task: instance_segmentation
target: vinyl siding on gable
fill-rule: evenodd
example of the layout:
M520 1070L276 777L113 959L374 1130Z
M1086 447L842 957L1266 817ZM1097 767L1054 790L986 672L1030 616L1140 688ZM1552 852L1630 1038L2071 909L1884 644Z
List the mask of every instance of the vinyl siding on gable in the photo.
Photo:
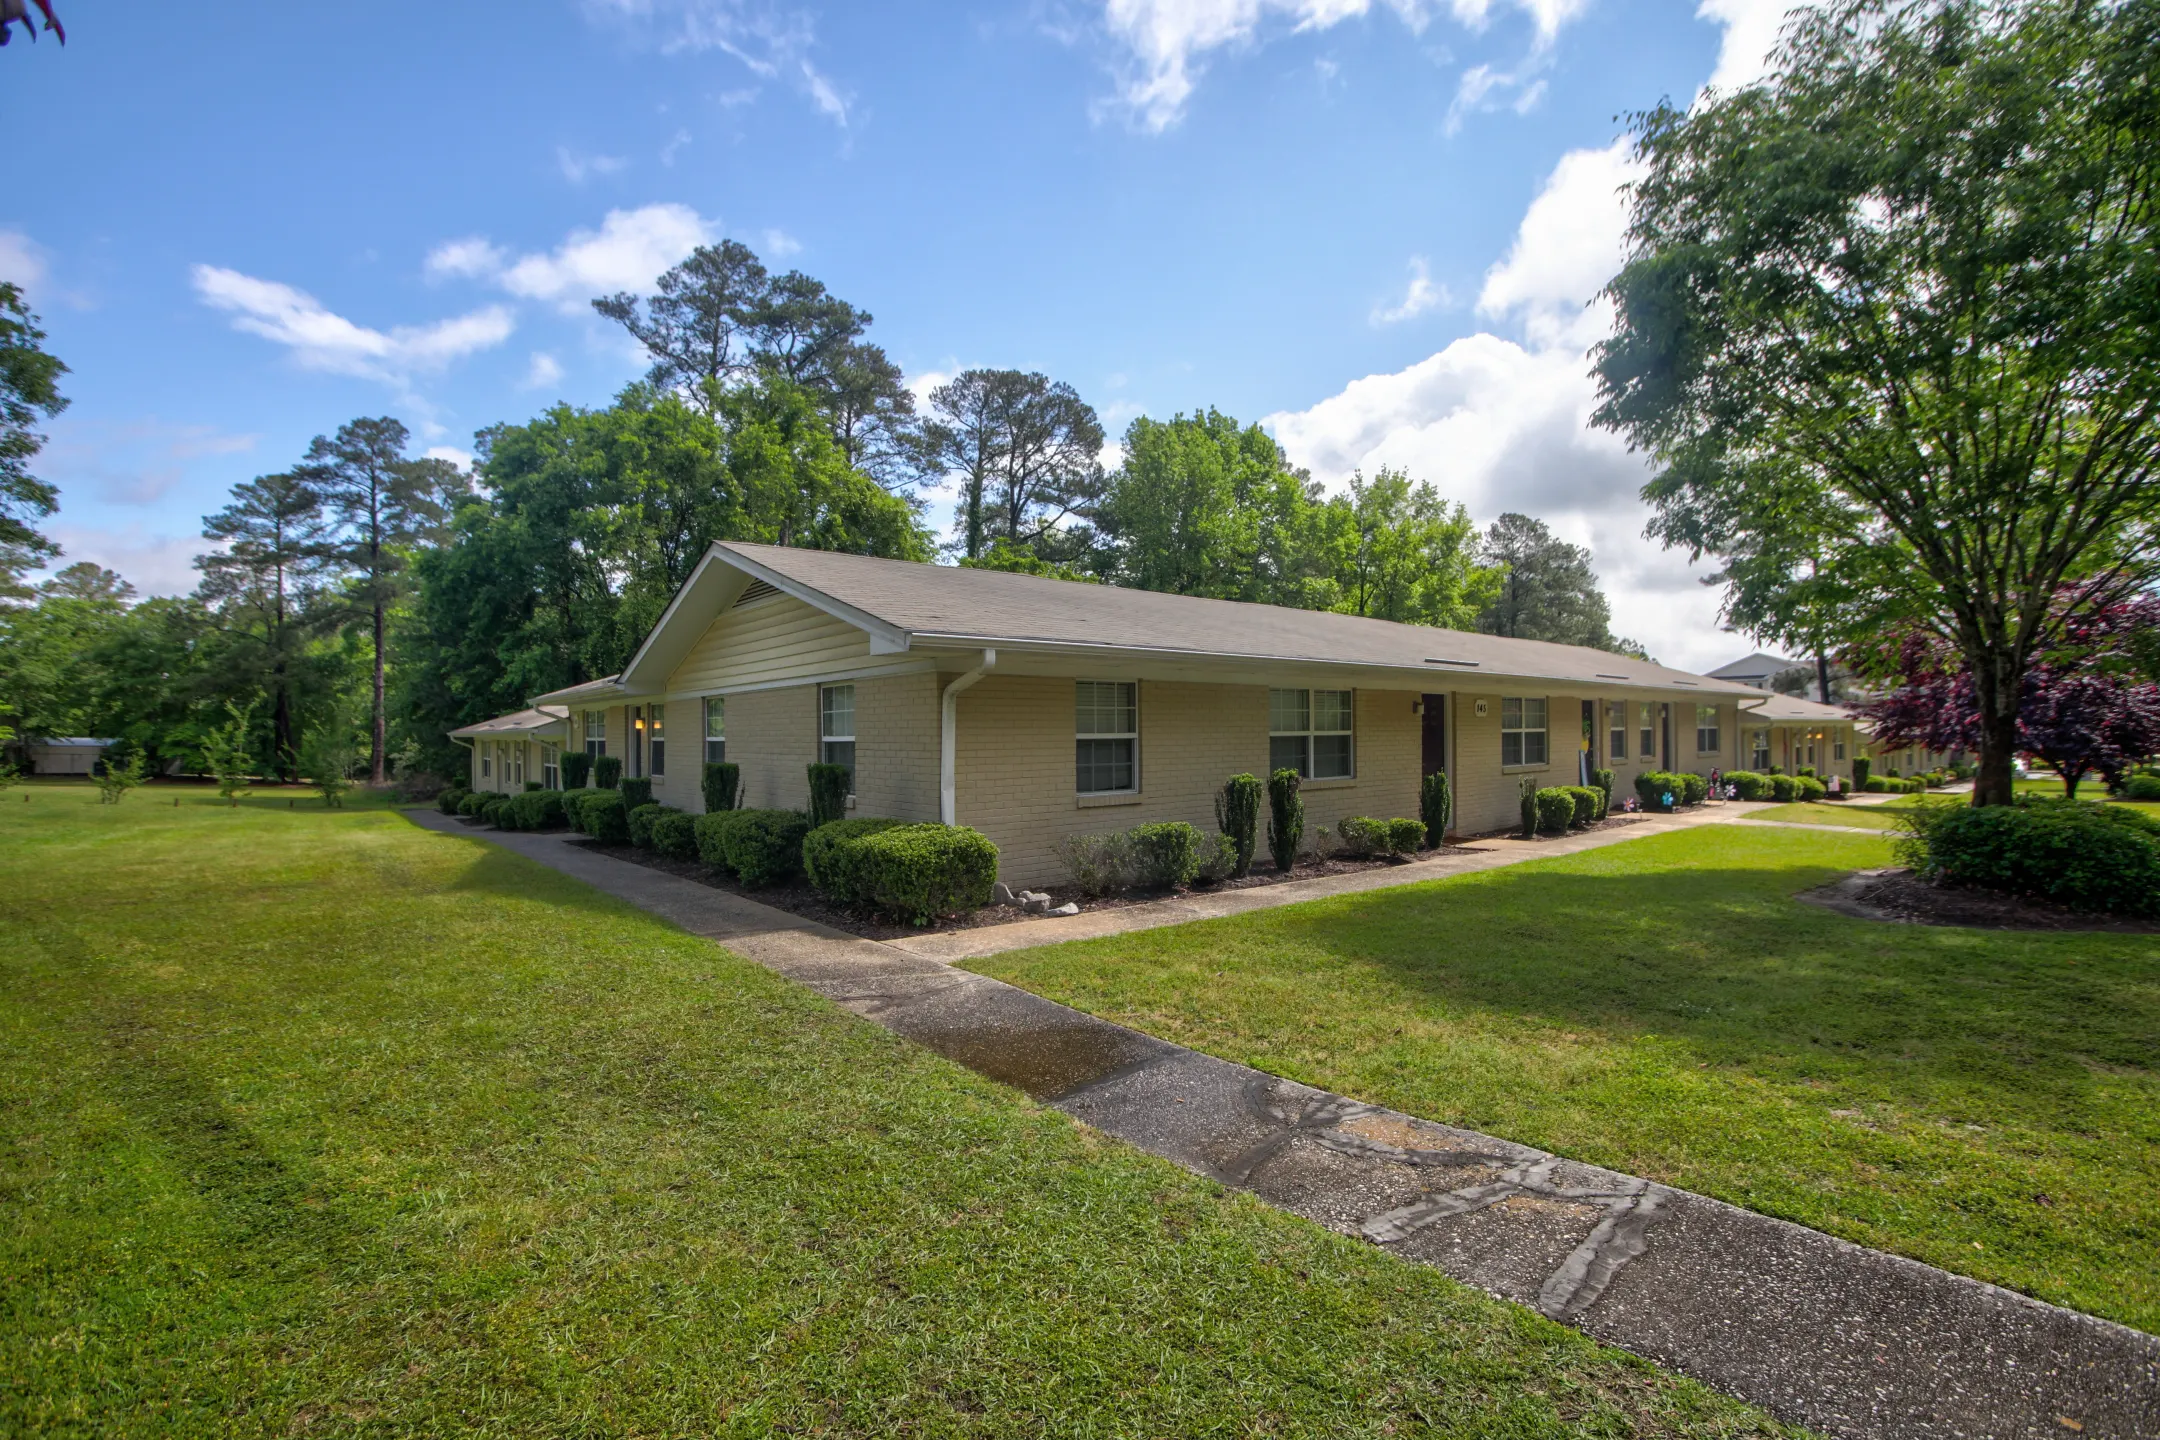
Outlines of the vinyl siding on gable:
M811 679L865 663L869 658L869 643L864 631L791 597L780 596L724 611L708 628L668 680L670 694L704 694Z

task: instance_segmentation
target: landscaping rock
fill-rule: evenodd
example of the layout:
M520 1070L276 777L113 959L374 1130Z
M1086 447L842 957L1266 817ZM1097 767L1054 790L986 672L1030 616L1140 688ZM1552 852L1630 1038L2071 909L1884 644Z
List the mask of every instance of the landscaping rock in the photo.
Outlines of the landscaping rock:
M1047 909L1043 913L1054 916L1068 916L1078 914L1080 910L1078 903L1069 901L1053 909Z

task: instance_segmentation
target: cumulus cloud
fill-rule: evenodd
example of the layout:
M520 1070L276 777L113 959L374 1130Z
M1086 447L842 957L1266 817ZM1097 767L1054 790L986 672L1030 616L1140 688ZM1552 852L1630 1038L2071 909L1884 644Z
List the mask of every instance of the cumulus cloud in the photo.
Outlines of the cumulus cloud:
M527 373L520 385L522 389L535 390L552 388L562 380L565 371L552 355L546 352L532 352Z
M481 236L449 241L430 254L425 266L429 275L488 279L515 296L554 303L569 314L583 311L591 298L624 290L645 290L664 271L716 236L719 228L683 204L665 203L608 212L598 230L575 230L551 252L527 254L514 259Z
M115 529L61 525L48 528L48 532L62 548L63 554L50 568L55 570L84 560L111 569L136 586L141 597L183 595L192 592L200 577L194 566L195 557L218 547L196 535L171 536L152 533L139 524Z
M1411 277L1403 297L1394 305L1377 307L1370 314L1370 322L1377 326L1397 323L1451 303L1451 298L1446 287L1435 283L1431 278L1427 261L1421 256L1413 256L1410 262Z
M1781 31L1790 16L1807 5L1794 5L1791 0L1701 0L1696 17L1724 27L1718 59L1706 87L1725 93L1742 88L1768 75Z
M1507 255L1487 273L1477 301L1478 313L1494 320L1518 320L1532 344L1583 350L1610 330L1610 309L1594 298L1622 263L1627 212L1625 188L1640 174L1627 141L1619 140L1602 149L1573 151L1563 156L1529 206Z
M515 329L510 310L496 305L422 326L403 326L384 331L361 326L329 310L312 296L288 285L201 263L191 272L198 297L208 306L231 313L233 327L289 348L296 361L306 368L403 384L414 372L438 370L468 355L501 344Z
M449 461L463 470L471 471L475 462L475 456L471 451L449 445L435 445L427 448L423 453L426 458Z
M565 146L557 146L558 167L566 180L577 186L592 176L614 174L625 168L628 162L625 158L606 155L589 155L574 151Z
M1178 121L1212 52L1257 44L1265 28L1280 27L1293 33L1318 32L1384 7L1415 33L1420 33L1443 7L1433 0L1315 0L1105 0L1104 21L1111 38L1123 52L1115 103L1146 129L1160 133ZM1584 9L1588 0L1454 0L1445 7L1457 22L1474 31L1486 27L1499 5L1521 11L1535 27L1534 53L1542 53L1562 27Z
M47 277L48 267L43 249L24 232L11 229L0 229L0 281L13 283L26 292L35 291Z
M665 54L719 52L737 61L761 79L785 81L795 86L817 110L844 128L849 123L851 102L842 88L811 61L816 32L809 13L765 0L585 0L588 19L611 30L627 31L656 45Z
M784 231L776 228L768 228L762 232L761 238L769 257L785 258L799 253L802 249L801 243Z

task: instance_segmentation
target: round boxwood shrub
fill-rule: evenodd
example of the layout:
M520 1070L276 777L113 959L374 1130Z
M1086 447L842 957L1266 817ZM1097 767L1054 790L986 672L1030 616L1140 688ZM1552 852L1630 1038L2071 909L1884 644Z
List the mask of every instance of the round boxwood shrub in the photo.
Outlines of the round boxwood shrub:
M705 864L717 870L726 871L730 868L726 856L726 840L728 830L750 811L731 809L697 816L693 826L697 858Z
M1387 821L1354 815L1338 822L1336 833L1350 855L1361 858L1388 852Z
M1686 787L1679 776L1667 772L1649 771L1638 775L1634 782L1639 802L1646 812L1668 812L1685 802Z
M480 815L482 808L493 796L488 792L469 792L462 797L458 805L457 814L464 818L477 819Z
M2126 779L2123 786L2123 797L2128 800L2142 802L2160 802L2160 777L2144 774L2135 774Z
M1200 869L1204 836L1195 826L1182 821L1148 823L1133 827L1128 832L1135 882L1142 887L1184 889L1192 884Z
M1538 790L1534 797L1539 833L1548 835L1563 833L1572 825L1576 811L1576 800L1569 789L1552 787Z
M441 792L437 798L437 807L440 813L453 816L460 813L459 807L465 797L469 792L453 785Z
M1746 801L1766 800L1772 797L1771 777L1755 772L1738 770L1725 773L1724 780L1731 785L1736 799Z
M697 818L679 810L665 808L650 821L650 848L669 858L681 860L696 860L698 855L694 824Z
M652 849L651 824L656 816L672 808L663 806L649 801L641 805L630 805L630 797L625 795L626 823L631 845L641 848Z
M853 863L866 901L875 908L918 924L986 904L992 896L997 874L998 849L988 838L972 828L937 824L912 824L883 829L842 843L861 852Z
M1794 776L1795 799L1804 802L1823 800L1828 792L1827 786L1822 780L1810 775Z
M801 869L803 842L810 830L807 817L800 812L776 809L724 811L734 821L723 830L726 865L745 886L755 888L778 883L793 877Z
M627 809L619 792L609 789L595 791L582 795L577 803L581 830L599 843L620 845L629 843Z
M623 778L617 787L624 796L626 805L631 811L654 801L652 780L648 777Z
M503 828L521 831L541 831L561 825L564 820L564 808L561 792L543 790L526 792L512 797L503 809L501 823Z
M802 844L803 869L809 882L835 904L852 905L867 903L867 894L860 872L861 849L852 843L860 838L908 823L892 818L864 817L833 822L810 829Z
M2160 836L2137 824L2115 820L2106 813L2119 807L2066 803L1979 807L1937 803L1916 807L1900 816L1899 856L1918 873L1945 883L2041 898L2076 909L2135 915L2160 915Z
M509 802L509 797L499 795L488 798L480 809L478 818L486 825L498 828L507 828L503 822L503 813Z
M1780 774L1770 776L1771 798L1782 803L1789 803L1797 800L1798 790L1798 779L1794 776Z
M1697 805L1702 803L1708 798L1708 780L1706 776L1685 771L1676 776L1682 787L1681 796L1681 803L1687 805Z
M1415 855L1423 846L1427 828L1424 819L1416 817L1395 817L1387 821L1389 854L1396 856Z
M1563 787L1574 801L1574 812L1571 823L1577 828L1586 827L1598 820L1602 807L1602 790L1593 786Z

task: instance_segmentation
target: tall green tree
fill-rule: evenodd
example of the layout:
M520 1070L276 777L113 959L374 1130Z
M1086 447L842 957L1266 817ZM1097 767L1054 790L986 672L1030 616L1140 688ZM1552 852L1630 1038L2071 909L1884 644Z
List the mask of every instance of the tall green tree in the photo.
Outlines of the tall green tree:
M1500 515L1486 533L1484 551L1487 560L1502 569L1496 593L1476 618L1476 629L1492 634L1619 651L1627 642L1617 642L1610 632L1610 607L1592 569L1590 552L1557 538L1543 522L1514 512Z
M1639 119L1628 263L1609 288L1619 323L1595 361L1603 402L1596 417L1655 458L1653 532L1674 546L1725 557L1730 614L1770 613L1804 574L1796 558L1813 553L1851 596L1854 628L1915 624L1949 645L1970 669L1981 715L1976 805L2009 802L2023 678L2058 626L2053 600L2068 585L2099 605L2151 581L2160 565L2160 234L2160 5L2153 0L1934 0L1896 5L1869 0L1801 14L1791 24L1769 80L1686 111L1664 104Z
M1320 491L1304 472L1292 469L1276 441L1257 425L1243 426L1213 409L1163 422L1140 416L1128 425L1123 442L1124 458L1095 511L1102 566L1119 584L1183 594L1325 608L1337 598L1332 590L1312 592L1311 526Z
M1480 561L1477 531L1463 506L1444 502L1429 482L1411 480L1407 473L1384 468L1369 481L1360 473L1352 475L1347 494L1331 498L1319 519L1320 557L1337 595L1332 608L1341 613L1451 628L1469 628L1484 608L1495 600L1502 584L1502 571Z
M43 349L45 334L16 284L0 280L0 602L28 597L21 576L60 551L34 524L57 509L57 490L31 473L30 464L43 447L44 437L34 428L40 418L56 417L69 403L58 391L58 381L68 367Z
M652 361L648 382L660 390L681 389L693 395L702 394L705 381L728 381L755 368L754 341L745 333L764 304L771 277L755 253L737 241L725 240L715 246L699 246L683 261L664 272L655 283L656 294L646 299L626 292L592 300L596 312L624 327L646 350Z
M386 734L385 686L388 618L401 593L413 549L437 541L448 514L447 499L461 487L456 468L444 461L406 458L409 431L391 417L360 418L341 426L333 437L316 436L295 476L320 497L338 527L338 557L353 574L353 601L368 618L373 652L369 759L371 784L385 782Z
M1071 385L1034 371L973 369L933 390L930 402L938 417L928 429L930 447L942 468L961 477L959 553L978 560L998 538L1056 559L1061 527L1085 517L1103 495L1104 477L1099 459L1104 437L1098 416Z
M202 578L197 594L220 619L241 673L254 675L249 691L269 699L268 767L280 780L297 774L299 730L296 688L308 643L325 625L323 587L336 571L339 546L334 545L322 495L298 474L282 472L235 485L231 504L204 520L204 537L223 546L196 558Z
M115 572L81 561L50 577L31 592L32 604L0 608L0 709L10 713L20 739L97 734L96 671L85 660L124 622L135 590Z

